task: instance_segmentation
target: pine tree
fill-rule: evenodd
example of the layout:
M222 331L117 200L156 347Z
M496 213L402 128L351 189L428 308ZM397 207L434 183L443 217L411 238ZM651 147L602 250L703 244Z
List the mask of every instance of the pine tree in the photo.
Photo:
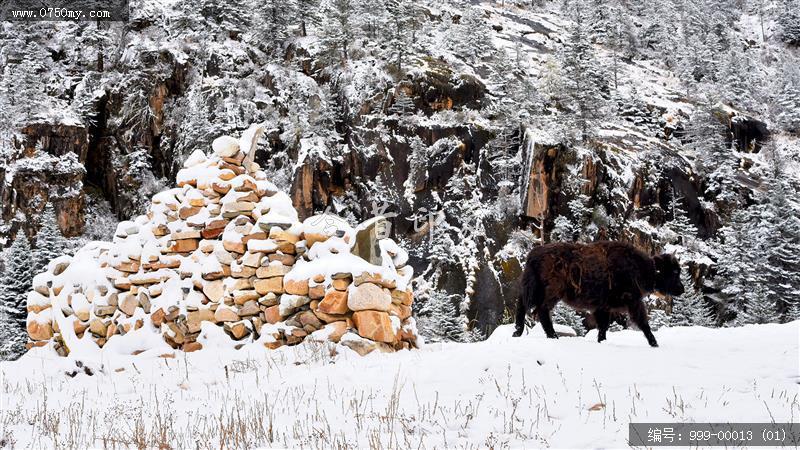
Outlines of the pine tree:
M557 324L568 326L574 330L577 336L582 336L586 334L586 330L583 324L583 317L573 309L561 303L559 303L552 312L552 321Z
M588 22L586 6L582 0L572 3L570 14L571 21L561 55L561 64L565 93L570 101L568 106L573 116L575 123L581 134L581 139L585 141L590 137L593 126L592 122L600 117L604 100L602 94L605 83L601 73L601 67L595 56L592 44L589 38Z
M252 8L255 6L248 0L230 0L223 3L213 0L199 0L199 6L202 16L206 19L204 23L214 23L220 28L228 33L241 34L252 28L253 18Z
M360 27L364 32L364 36L372 42L386 42L388 37L392 32L392 26L389 22L393 19L388 11L393 2L385 2L381 0L361 0L355 3L355 25Z
M0 308L0 361L14 360L24 353L25 348L24 345L26 340L24 332L20 331L17 323L4 311Z
M329 63L338 63L342 65L346 64L349 58L349 45L354 41L355 31L353 24L353 18L354 8L350 0L324 0L322 6L322 15L323 17L321 35L326 57Z
M706 102L701 102L692 114L686 130L689 141L686 145L694 150L697 157L697 170L707 177L708 182L707 191L719 200L735 204L737 200L735 193L734 175L738 160L734 149L727 145L724 139L725 127L716 116L710 104Z
M466 341L467 335L464 325L464 320L459 311L459 301L458 296L436 290L431 292L427 300L422 302L419 310L416 315L420 333L428 340L432 342L453 341Z
M454 36L457 40L458 44L457 52L461 53L466 52L468 57L473 61L480 61L490 55L494 49L492 42L492 31L487 22L484 18L482 9L471 5L469 5L464 12L460 20L458 28L458 33Z
M43 212L40 216L39 223L39 228L36 238L36 246L32 253L33 267L34 273L38 273L44 270L49 262L53 259L63 255L67 247L67 241L63 236L60 231L54 207L51 203L47 203Z
M407 95L404 89L397 88L394 102L390 108L390 112L402 118L406 117L409 115L413 114L415 106L413 99Z
M737 325L752 323L771 323L780 321L779 297L776 290L781 285L771 278L779 271L771 257L770 247L773 241L770 236L775 232L774 223L770 213L768 204L757 204L735 211L729 224L720 230L724 240L724 246L721 250L718 265L720 270L718 282L722 293L726 297L725 304L727 315L726 319Z
M667 318L669 326L703 326L708 327L713 325L712 317L707 307L701 291L694 288L694 282L688 270L684 268L681 273L681 281L685 289L685 293L679 297L673 299L671 315Z
M778 18L777 22L780 28L780 38L786 43L792 45L800 45L800 0L783 0L778 2Z
M735 324L739 325L750 324L761 324L778 322L777 318L778 314L777 305L771 298L769 288L763 283L751 285L745 297L743 307L738 312Z
M668 224L669 228L681 238L681 243L685 243L688 239L694 239L697 235L698 229L691 221L680 205L682 198L677 198L673 190L672 194L671 205L672 219Z
M769 142L762 150L766 157L768 166L768 173L766 179L766 191L763 195L764 208L760 216L759 231L763 237L766 261L764 267L764 282L770 286L771 297L770 301L776 305L779 311L785 315L793 299L797 299L800 292L800 208L789 198L796 192L788 182L784 169L785 162L782 153L774 142Z
M279 55L284 41L289 35L289 27L296 16L298 5L296 0L258 0L254 6L254 34L261 48L269 52Z
M386 3L386 9L388 21L387 26L389 27L387 33L390 38L389 45L392 51L398 71L402 72L404 57L408 52L414 41L415 32L418 25L417 17L417 7L409 0L392 0Z
M787 322L792 321L800 320L800 300L796 300L791 303L787 316Z
M316 25L319 21L318 12L320 0L297 0L297 17L300 23L300 30L303 37L307 37L307 29L309 24Z
M648 317L648 322L650 326L652 331L656 331L661 328L665 326L669 326L669 318L666 313L663 309L654 308L649 311Z
M5 316L4 320L6 332L11 335L25 335L25 321L27 314L26 294L31 288L33 277L35 273L32 254L29 242L23 231L19 229L12 244L6 252L5 270L0 275L0 308Z
M759 90L763 83L760 73L753 60L752 52L742 50L737 47L731 47L728 51L721 66L721 97L728 103L739 109L755 113L760 111L762 102Z
M783 65L783 69L777 78L775 89L776 94L775 103L775 108L776 122L785 130L794 133L800 133L800 60L792 57L789 55Z

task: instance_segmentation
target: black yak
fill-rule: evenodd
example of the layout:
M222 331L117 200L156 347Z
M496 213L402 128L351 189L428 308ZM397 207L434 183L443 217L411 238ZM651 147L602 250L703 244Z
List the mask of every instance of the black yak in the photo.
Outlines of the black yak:
M515 337L521 335L524 329L526 313L533 309L548 338L557 338L550 316L551 311L560 300L575 309L587 311L593 315L598 328L598 342L605 340L611 312L627 312L630 318L644 334L651 346L658 347L657 342L650 329L642 298L653 292L669 295L679 295L685 292L680 280L680 266L674 255L664 254L651 257L629 244L605 241L587 244L567 243L555 243L536 247L529 253L521 281L521 294L517 304Z

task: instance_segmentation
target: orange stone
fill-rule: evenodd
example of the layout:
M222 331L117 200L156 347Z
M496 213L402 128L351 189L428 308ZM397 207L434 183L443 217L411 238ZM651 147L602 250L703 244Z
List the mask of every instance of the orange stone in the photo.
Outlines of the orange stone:
M254 281L254 287L260 295L264 295L270 292L277 294L281 294L284 292L283 285L283 277L279 276L266 279L258 279Z
M344 314L348 312L347 302L348 296L346 291L331 290L327 292L317 308L321 312L328 314Z
M325 286L320 284L320 285L309 286L308 295L311 299L322 299L325 295Z
M307 296L309 293L309 289L308 280L290 280L284 279L284 291L289 294Z
M198 342L188 342L190 343L185 343L183 346L183 351L188 353L189 352L193 352L199 350L203 348L202 344Z
M358 311L353 314L353 319L357 328L359 336L379 342L392 343L397 339L392 326L391 320L387 312L368 310L363 311Z
M279 310L279 305L277 305L266 308L264 312L266 322L271 324L275 324L283 320Z

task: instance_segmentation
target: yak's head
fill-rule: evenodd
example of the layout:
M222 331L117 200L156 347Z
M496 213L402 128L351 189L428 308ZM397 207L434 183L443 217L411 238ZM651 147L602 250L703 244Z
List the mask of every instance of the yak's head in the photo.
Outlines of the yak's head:
M656 270L655 277L655 290L662 294L676 296L680 295L684 293L684 288L681 282L680 277L681 268L676 256L669 254L661 254L653 258Z

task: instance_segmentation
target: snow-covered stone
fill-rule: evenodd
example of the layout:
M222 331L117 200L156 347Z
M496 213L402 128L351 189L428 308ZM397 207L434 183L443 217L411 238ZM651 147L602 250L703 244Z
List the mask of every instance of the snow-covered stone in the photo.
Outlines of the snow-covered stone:
M347 307L353 311L369 310L388 311L392 302L390 292L372 283L364 283L357 286L351 286L349 289L349 294L347 298Z
M212 143L212 150L216 156L225 158L228 157L232 157L239 152L239 141L231 136L222 136L215 139Z
M410 308L412 296L407 289L410 272L402 273L394 267L404 265L407 254L392 241L379 242L382 260L376 265L352 253L354 228L337 216L321 215L301 223L288 194L279 191L257 164L247 158L236 139L225 137L215 140L210 156L199 149L192 153L176 176L177 187L155 194L146 214L118 224L113 242L91 242L71 256L62 256L52 261L45 272L34 277L32 290L27 296L29 345L46 345L51 339L57 352L63 356L77 349L84 355L89 347L142 352L147 350L177 348L189 352L215 348L199 337L213 333L241 343L256 343L270 349L308 339L345 341L362 353L408 348L418 339ZM251 129L253 135L244 139L250 150L259 131Z

